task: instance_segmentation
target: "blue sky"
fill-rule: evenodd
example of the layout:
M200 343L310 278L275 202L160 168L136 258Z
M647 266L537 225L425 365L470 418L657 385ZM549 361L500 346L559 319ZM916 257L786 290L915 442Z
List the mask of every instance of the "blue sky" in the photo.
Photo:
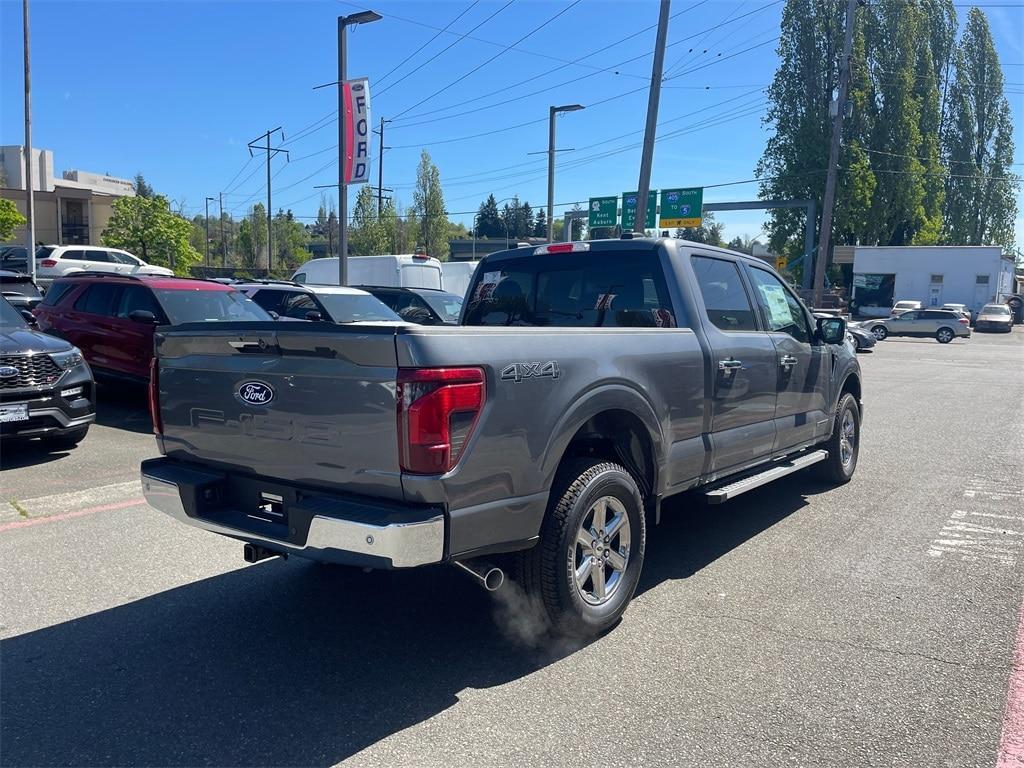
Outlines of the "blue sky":
M547 107L578 102L588 109L558 118L558 147L576 150L559 155L556 204L635 190L658 5L652 0L504 0L325 2L67 2L32 0L34 144L54 151L57 170L73 168L129 177L141 171L152 185L193 213L202 210L204 198L225 192L225 208L237 215L266 195L262 160L248 161L247 143L268 129L283 125L291 162L274 159L273 202L305 217L315 214L321 193L313 185L335 182L335 90L312 88L335 78L337 16L370 7L385 19L349 34L349 75L370 77L373 120L395 118L385 129L384 184L409 206L420 148L425 147L439 166L451 218L471 224L471 213L491 191L498 199L516 194L536 207L546 203L546 156L527 154L547 148ZM651 188L713 185L750 179L764 145L763 92L775 70L781 0L675 0L670 27L661 113ZM0 0L0 144L22 144L21 0ZM1024 8L1015 0L988 0L1005 5L986 7L1011 93L1017 161L1024 159ZM728 236L759 234L764 220L759 212L718 213ZM707 188L705 202L755 199L756 183ZM400 62L437 34L432 44L385 78ZM436 32L462 14L449 28L477 39ZM1024 213L1018 220L1018 243L1024 243ZM515 48L485 62L524 36Z

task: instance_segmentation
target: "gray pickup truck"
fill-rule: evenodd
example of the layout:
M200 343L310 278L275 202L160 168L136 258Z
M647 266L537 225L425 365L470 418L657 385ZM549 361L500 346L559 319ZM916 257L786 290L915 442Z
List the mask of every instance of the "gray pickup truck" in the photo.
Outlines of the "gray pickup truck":
M662 500L685 491L713 505L810 465L832 484L849 481L857 464L861 417L861 372L840 318L815 319L769 265L739 254L677 239L622 239L520 248L490 255L481 262L468 292L459 326L230 322L185 325L157 330L150 402L162 457L142 463L142 483L150 505L188 524L243 541L246 561L285 554L362 567L401 568L451 562L476 575L487 588L500 587L505 569L544 605L555 627L597 633L615 622L626 608L640 579L648 525L659 520Z

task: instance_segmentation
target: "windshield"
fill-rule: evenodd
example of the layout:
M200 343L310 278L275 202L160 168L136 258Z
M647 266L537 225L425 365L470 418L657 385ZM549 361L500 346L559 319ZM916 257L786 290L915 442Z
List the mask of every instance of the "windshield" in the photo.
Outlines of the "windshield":
M463 301L462 297L456 295L441 292L437 293L425 292L419 296L439 315L443 323L457 324L461 312Z
M254 302L237 291L203 290L165 290L154 291L171 324L176 325L185 323L218 320L245 321L258 321L271 320L270 316Z
M9 327L16 327L23 328L28 326L20 312L16 309L5 299L0 299L0 326Z
M317 297L331 315L331 319L337 323L342 323L362 321L392 321L401 319L395 312L371 295L316 293Z
M1009 307L1004 305L985 305L982 310L982 314L1001 315L1009 315L1010 313Z

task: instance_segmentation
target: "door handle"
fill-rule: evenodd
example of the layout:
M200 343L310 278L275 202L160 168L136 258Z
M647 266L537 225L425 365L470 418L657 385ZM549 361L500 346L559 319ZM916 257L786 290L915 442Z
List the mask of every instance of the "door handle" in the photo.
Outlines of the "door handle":
M720 371L731 372L742 369L743 365L742 361L731 359L727 359L718 361L718 368Z
M797 365L798 361L796 357L789 355L783 355L780 360L780 365L785 368L793 367L793 366Z

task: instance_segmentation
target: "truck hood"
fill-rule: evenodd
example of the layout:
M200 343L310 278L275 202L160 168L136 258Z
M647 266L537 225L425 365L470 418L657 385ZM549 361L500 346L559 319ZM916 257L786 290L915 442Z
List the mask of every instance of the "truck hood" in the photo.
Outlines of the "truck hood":
M18 328L2 327L0 331L0 354L6 355L36 353L55 353L70 350L73 346L65 340L25 328Z

